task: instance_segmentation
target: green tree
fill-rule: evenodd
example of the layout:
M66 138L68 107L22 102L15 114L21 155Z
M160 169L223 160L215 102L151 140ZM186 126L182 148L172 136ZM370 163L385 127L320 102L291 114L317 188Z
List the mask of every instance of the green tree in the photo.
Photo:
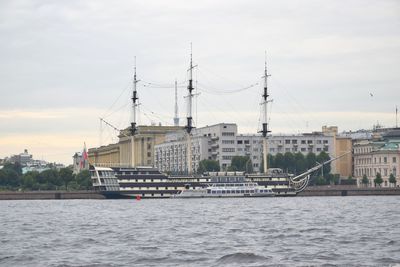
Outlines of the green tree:
M317 161L322 164L330 159L329 155L324 151L323 151L316 157L316 161ZM323 171L324 175L326 175L330 173L331 169L331 165L329 164L325 164L323 167Z
M47 186L47 190L52 190L56 189L62 185L63 184L63 180L61 178L60 173L61 175L61 170L59 171L55 169L49 169L44 171L39 174L41 184L45 184L47 185L42 187L46 188Z
M283 169L284 171L285 167L284 156L282 153L277 153L275 156L274 163L274 167Z
M205 172L216 171L220 171L220 167L219 162L214 160L205 159L199 162L199 168L197 169L197 173L201 174Z
M26 173L25 173L22 178L22 186L24 189L33 190L37 190L39 186L38 185L38 179L39 173L36 171L30 171Z
M21 179L18 173L12 168L2 168L4 169L0 170L0 187L2 187L6 189L16 189L20 186L21 180Z
M68 185L74 178L72 170L69 168L63 168L59 170L59 175L61 179L64 183L66 191L67 189L68 191Z
M367 187L369 183L369 180L366 174L364 174L362 180L361 179L362 184L366 185L364 186Z
M315 154L311 152L306 155L306 165L307 169L309 169L315 166L316 164L317 159Z
M251 159L247 156L234 156L231 161L231 166L229 166L228 171L244 171L248 173L252 173L253 172L253 168Z
M22 175L22 167L20 163L16 162L17 163L5 163L3 167L3 170L11 170L15 171L18 175L18 176Z
M92 187L92 183L90 175L90 172L87 170L82 170L82 171L78 173L75 177L75 179L78 185L79 185L79 189L81 189L90 190Z
M383 180L381 174L379 172L376 174L376 178L374 180L375 186L378 185L380 187L383 182Z
M389 179L389 183L394 185L395 187L396 185L396 181L397 183L396 178L393 173L391 173Z
M289 173L294 173L296 168L295 167L295 158L294 154L290 153L291 152L286 152L284 155L284 170L285 170Z
M301 152L298 152L294 155L295 159L295 171L294 173L298 175L306 171L307 169L307 165L306 160L304 156Z

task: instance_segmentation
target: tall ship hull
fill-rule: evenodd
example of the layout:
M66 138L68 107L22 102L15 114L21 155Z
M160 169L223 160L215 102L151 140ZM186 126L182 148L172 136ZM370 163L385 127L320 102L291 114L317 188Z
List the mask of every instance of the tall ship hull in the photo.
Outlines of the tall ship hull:
M145 167L128 168L118 167L101 167L91 166L90 170L92 182L95 190L108 198L169 198L177 195L186 189L201 189L214 184L233 183L256 183L262 188L273 190L275 196L296 196L298 191L290 179L290 176L284 173L279 169L274 169L267 174L246 174L242 172L211 172L200 175L186 175L179 176L163 174L155 168Z

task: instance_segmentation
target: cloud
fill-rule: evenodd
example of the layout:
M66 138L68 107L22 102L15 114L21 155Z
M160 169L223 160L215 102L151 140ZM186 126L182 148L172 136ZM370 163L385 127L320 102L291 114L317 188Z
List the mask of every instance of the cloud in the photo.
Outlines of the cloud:
M268 53L268 68L272 75L269 86L273 98L271 124L273 131L292 131L318 130L322 124L335 124L344 129L367 128L378 121L385 125L394 125L392 111L400 98L398 70L400 66L400 22L398 1L351 0L346 2L309 0L299 3L287 0L281 1L132 1L124 0L112 5L107 1L51 1L7 0L0 3L0 138L13 135L40 136L65 134L63 139L78 132L92 136L98 133L98 117L102 116L121 129L129 124L130 102L130 89L133 71L133 57L137 57L138 75L142 82L138 87L141 106L140 122L145 123L156 122L172 123L174 104L173 88L155 88L145 87L146 82L172 84L176 77L183 86L179 91L180 116L185 117L184 99L189 57L189 43L193 43L194 62L198 65L194 79L208 91L235 90L261 81L264 64L264 50ZM198 125L235 121L244 132L255 132L259 124L259 105L262 86L234 94L218 95L202 91L197 100ZM7 139L17 150L21 149L17 142ZM374 98L369 97L370 92L374 92Z

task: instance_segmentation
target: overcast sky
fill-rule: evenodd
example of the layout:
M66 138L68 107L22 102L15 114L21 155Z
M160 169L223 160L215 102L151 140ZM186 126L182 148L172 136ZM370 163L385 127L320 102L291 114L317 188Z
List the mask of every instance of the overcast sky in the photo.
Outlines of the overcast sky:
M395 106L400 104L400 1L231 1L73 1L53 1L1 0L0 7L0 158L19 153L26 147L36 158L71 164L74 151L81 151L84 141L89 148L99 144L99 117L103 117L118 128L128 127L130 117L130 98L134 59L136 55L138 77L141 81L138 86L140 101L140 122L144 124L157 123L172 124L174 108L174 79L179 83L179 114L183 119L186 115L184 97L191 42L193 43L193 60L198 66L195 70L198 92L194 114L197 127L223 122L237 122L240 133L255 133L259 127L261 94L265 50L270 74L269 87L272 99L270 124L273 133L296 133L320 130L322 125L338 125L340 131L370 128L378 122L387 127L395 125ZM115 141L115 131L104 126L102 137L103 144ZM252 85L249 89L231 93Z

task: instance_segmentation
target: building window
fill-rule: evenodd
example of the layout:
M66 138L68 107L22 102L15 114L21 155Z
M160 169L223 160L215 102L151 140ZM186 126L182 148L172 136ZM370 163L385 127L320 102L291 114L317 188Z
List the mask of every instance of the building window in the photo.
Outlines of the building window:
M307 140L307 144L312 144L314 142L311 140Z
M297 140L292 140L292 144L297 144Z
M222 132L222 136L234 136L234 132Z
M249 144L250 143L249 140L244 140L244 144Z
M237 140L237 144L243 144L243 141L241 140Z
M396 157L393 157L392 160L393 163L396 163Z
M387 163L387 157L384 157L384 163Z
M290 144L290 140L285 140L285 144Z
M301 144L306 144L306 140L301 140Z
M222 148L222 152L235 152L235 148Z

